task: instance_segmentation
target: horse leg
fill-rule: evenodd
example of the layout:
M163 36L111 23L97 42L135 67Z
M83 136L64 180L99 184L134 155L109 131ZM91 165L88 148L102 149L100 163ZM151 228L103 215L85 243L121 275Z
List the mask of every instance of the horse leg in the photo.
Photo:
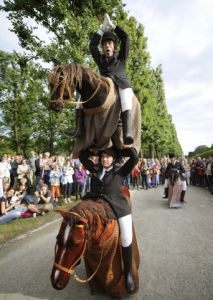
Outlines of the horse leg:
M83 109L79 108L77 109L76 110L75 122L76 126L75 130L71 130L71 129L64 130L64 134L69 136L72 137L82 137L84 132L84 126L83 117L84 119Z

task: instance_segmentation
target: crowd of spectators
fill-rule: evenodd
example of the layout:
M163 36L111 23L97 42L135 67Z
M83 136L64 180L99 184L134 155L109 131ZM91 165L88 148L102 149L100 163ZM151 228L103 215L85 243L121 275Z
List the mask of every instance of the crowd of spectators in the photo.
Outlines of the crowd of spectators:
M83 194L90 191L90 174L82 165L78 159L72 159L72 156L66 158L58 155L52 156L47 152L37 155L32 150L28 159L21 155L17 155L13 157L7 154L3 155L0 161L0 224L4 224L14 219L40 215L47 213L59 204L59 199L67 204L71 202L71 195L76 199L80 199ZM169 159L165 157L161 159L149 159L141 158L138 163L129 175L125 178L124 185L130 188L138 190L142 189L147 190L151 188L157 188L160 184L164 184L165 176L165 172ZM213 195L213 161L212 157L205 159L200 158L192 159L181 158L180 162L184 166L187 185L193 185L208 188ZM94 161L98 161L98 157L90 157Z

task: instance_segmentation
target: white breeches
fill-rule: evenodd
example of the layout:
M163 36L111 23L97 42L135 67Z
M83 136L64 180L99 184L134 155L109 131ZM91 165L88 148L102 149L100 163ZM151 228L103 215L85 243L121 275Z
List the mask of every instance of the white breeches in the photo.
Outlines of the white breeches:
M129 215L128 215L118 219L120 231L121 237L121 241L122 247L128 247L132 242L132 218L131 214Z
M183 180L181 181L182 185L182 191L186 191L187 186L186 181L187 180ZM168 188L168 179L165 179L164 188Z
M123 112L127 110L132 110L132 104L133 92L132 88L120 89L122 88L118 87L120 97L121 105L121 111Z

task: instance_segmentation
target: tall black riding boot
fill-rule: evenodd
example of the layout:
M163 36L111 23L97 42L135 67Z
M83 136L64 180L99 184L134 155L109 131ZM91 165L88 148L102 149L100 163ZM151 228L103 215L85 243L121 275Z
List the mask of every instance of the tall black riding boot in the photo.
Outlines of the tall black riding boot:
M184 200L185 195L185 191L182 191L181 194L180 198L180 202L185 203L187 202Z
M133 137L131 131L131 110L127 110L123 112L122 111L121 115L123 130L123 137L124 143L125 145L129 145L133 143L134 142Z
M79 137L83 136L84 125L83 122L83 109L76 109L76 113L75 120L76 127L75 130L71 130L71 129L64 130L64 134L74 138L75 137Z
M135 288L133 276L132 271L132 243L130 246L126 247L122 247L122 251L124 267L125 281L125 283L128 293L133 293Z
M163 198L168 198L168 188L165 188L164 190L164 194Z

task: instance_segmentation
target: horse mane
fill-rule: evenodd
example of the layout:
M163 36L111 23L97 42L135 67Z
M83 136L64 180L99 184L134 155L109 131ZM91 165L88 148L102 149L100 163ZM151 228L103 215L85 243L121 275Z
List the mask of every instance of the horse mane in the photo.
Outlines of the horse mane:
M90 68L85 67L81 64L71 63L72 64L56 65L50 73L49 71L48 79L49 83L52 87L53 88L51 94L55 94L54 93L60 85L61 91L67 90L66 91L68 92L70 99L72 96L72 92L71 88L78 85L79 88L83 87L82 86L83 70L87 72L88 77L91 82L98 79L98 75L93 72Z
M83 200L80 202L75 206L70 209L70 213L72 211L77 213L81 216L87 219L89 227L91 224L92 226L92 232L96 231L98 227L98 222L100 218L104 229L110 221L112 219L116 219L116 218L111 208L107 202L101 199L97 199L96 201L90 200ZM93 218L90 218L92 214Z

